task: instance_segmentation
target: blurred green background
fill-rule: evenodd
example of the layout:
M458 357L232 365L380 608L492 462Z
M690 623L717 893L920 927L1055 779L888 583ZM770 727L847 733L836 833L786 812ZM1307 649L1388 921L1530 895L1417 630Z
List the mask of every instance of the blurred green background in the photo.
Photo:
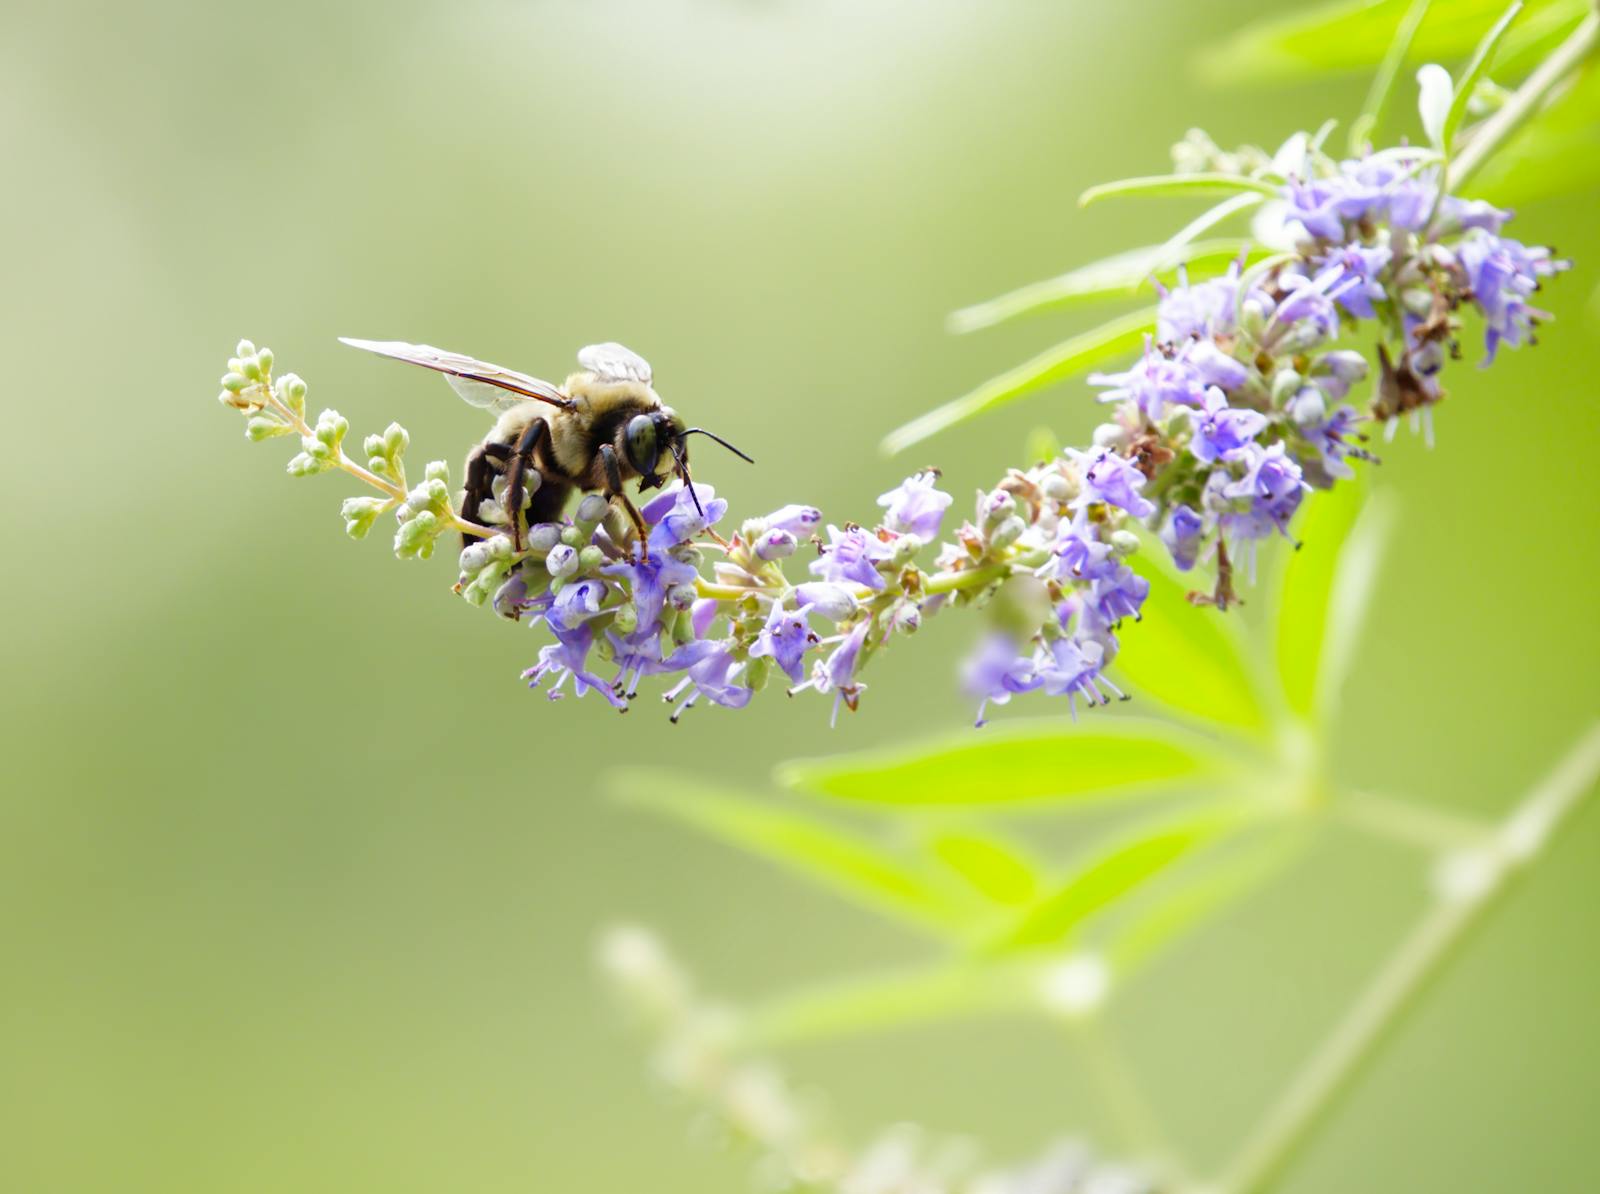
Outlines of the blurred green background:
M417 460L460 457L481 424L436 381L337 346L336 334L429 341L559 379L580 344L617 337L651 358L664 396L756 455L757 469L702 452L702 474L747 513L807 500L843 522L915 466L934 461L960 496L1012 464L1035 423L1081 439L1097 415L1081 384L1063 387L887 463L874 450L881 433L1094 318L1067 313L957 340L940 330L947 310L1175 227L1191 209L1161 201L1074 209L1083 185L1162 168L1170 141L1200 122L1222 143L1265 141L1359 108L1364 77L1218 92L1194 81L1192 51L1258 13L1250 3L801 3L797 1L202 5L15 6L0 21L6 284L0 294L8 380L0 826L0 1188L19 1191L740 1191L745 1161L696 1141L690 1116L660 1096L590 974L594 931L640 914L664 929L712 988L737 998L917 952L898 934L726 850L608 801L598 771L624 760L762 785L772 762L966 723L952 669L973 627L951 619L875 665L864 709L829 733L823 704L764 699L740 715L699 709L675 729L645 705L624 721L594 701L547 704L517 683L538 641L451 598L452 563L405 564L340 532L341 481L284 477L285 444L247 445L214 379L240 335L268 344L360 433L405 421ZM1492 374L1456 367L1435 452L1402 435L1377 480L1401 499L1403 520L1351 686L1337 768L1350 780L1487 816L1502 810L1593 717L1600 694L1595 565L1600 529L1589 458L1600 430L1592 293L1600 241L1587 195L1525 207L1515 228L1580 262L1546 297L1559 319L1537 351L1506 354ZM1492 923L1282 1187L1297 1192L1593 1189L1600 1181L1590 1128L1600 1089L1600 818L1587 814ZM1421 903L1416 857L1332 836L1281 890L1184 947L1114 1013L1139 1068L1202 1168L1223 1154ZM997 1021L807 1049L788 1059L858 1135L899 1118L978 1135L1003 1157L1079 1130L1117 1147L1072 1049L1039 1023Z

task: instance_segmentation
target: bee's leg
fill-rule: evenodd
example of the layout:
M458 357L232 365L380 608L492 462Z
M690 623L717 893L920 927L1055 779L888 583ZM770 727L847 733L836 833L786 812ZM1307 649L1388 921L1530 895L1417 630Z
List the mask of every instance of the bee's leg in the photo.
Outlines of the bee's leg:
M549 426L543 418L534 418L518 440L507 471L507 482L505 490L505 507L511 531L514 550L520 552L523 547L522 525L523 515L524 477L538 447L548 436Z
M495 442L489 442L475 447L467 458L464 495L459 513L461 518L475 522L481 521L480 504L492 496L492 482L495 472L490 462L505 463L511 452L511 446ZM463 533L463 545L468 546L480 540L478 536Z
M606 497L610 500L619 501L635 527L640 543L641 559L648 560L648 529L637 509L624 493L621 473L614 448L609 444L600 446L599 453L607 480Z

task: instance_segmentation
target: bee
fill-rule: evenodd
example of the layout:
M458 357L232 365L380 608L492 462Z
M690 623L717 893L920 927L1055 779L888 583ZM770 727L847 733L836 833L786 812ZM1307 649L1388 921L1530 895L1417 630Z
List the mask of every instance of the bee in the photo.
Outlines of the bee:
M457 353L399 341L375 341L340 337L342 343L442 373L451 387L469 404L498 416L489 434L467 454L460 517L481 523L481 505L492 499L495 480L505 477L501 506L506 515L514 549L523 550L524 526L558 520L573 492L598 492L622 506L640 538L641 552L647 555L647 527L622 486L635 478L641 493L660 487L673 477L680 479L699 508L689 471L687 437L703 434L752 464L750 457L714 433L687 424L652 388L652 368L642 357L614 341L587 346L578 353L579 368L560 386ZM464 534L467 545L480 537Z

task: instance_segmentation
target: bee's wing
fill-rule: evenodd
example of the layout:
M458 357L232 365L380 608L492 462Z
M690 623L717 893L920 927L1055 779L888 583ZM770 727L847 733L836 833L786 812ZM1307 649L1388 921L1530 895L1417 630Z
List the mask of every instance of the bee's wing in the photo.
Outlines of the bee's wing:
M652 369L648 362L625 346L615 342L606 342L585 347L578 354L578 363L602 380L611 382L628 381L638 382L648 385L652 383Z
M480 360L429 346L397 341L375 341L340 337L342 343L440 372L463 399L473 406L493 411L502 411L527 398L566 408L572 406L572 400L548 382Z

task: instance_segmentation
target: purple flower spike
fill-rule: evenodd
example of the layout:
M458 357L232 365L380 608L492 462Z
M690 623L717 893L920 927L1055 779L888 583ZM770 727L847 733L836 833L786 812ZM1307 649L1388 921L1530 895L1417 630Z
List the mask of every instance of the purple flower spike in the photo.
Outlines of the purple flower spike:
M889 530L914 537L925 544L937 537L944 513L953 500L951 496L935 488L936 474L926 471L910 476L896 488L881 495L877 503L886 509L884 524Z
M1269 423L1266 416L1254 410L1229 408L1226 398L1220 389L1213 387L1206 394L1202 413L1193 417L1194 434L1189 447L1196 458L1207 463L1239 457Z
M1101 502L1116 506L1141 519L1154 511L1155 505L1139 493L1145 482L1145 477L1131 461L1107 449L1090 452L1067 448L1066 454L1079 471L1083 484L1082 492L1072 504L1074 509L1080 509L1094 503Z
M811 573L831 583L854 583L876 591L885 588L885 580L875 567L875 562L887 558L891 551L890 546L859 527L850 527L843 530L831 525L828 529L830 543L821 557L810 565Z
M1038 689L1042 681L1036 676L1033 658L1019 654L1014 640L1008 635L997 632L986 637L964 666L963 679L967 693L979 701L975 725L985 725L985 713L988 703L1007 704L1013 695Z

